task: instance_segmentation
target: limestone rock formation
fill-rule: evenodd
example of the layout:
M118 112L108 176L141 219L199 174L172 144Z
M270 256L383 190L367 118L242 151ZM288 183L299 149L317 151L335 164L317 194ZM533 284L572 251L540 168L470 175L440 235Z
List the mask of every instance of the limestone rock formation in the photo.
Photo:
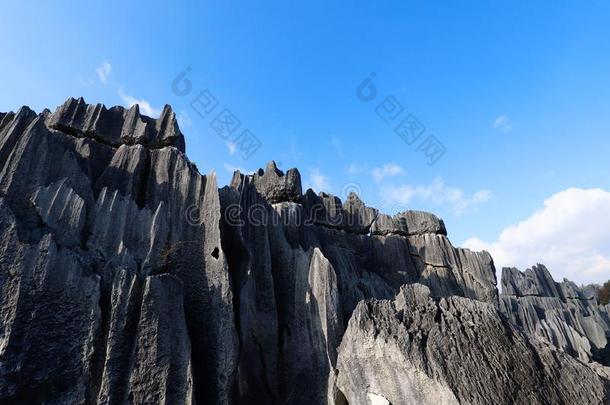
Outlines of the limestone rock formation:
M322 226L339 230L343 230L350 233L368 234L377 218L378 212L376 209L366 206L354 192L350 193L344 204L338 197L328 193L320 192L318 196L309 188L303 198L302 205L306 223Z
M58 244L51 234L40 235L36 240L25 242L20 239L20 223L3 197L0 201L0 295L0 403L39 403L48 400L58 403L83 403L90 397L89 389L95 383L96 338L101 328L102 314L99 305L101 294L100 277L90 270L91 264L83 260L71 250Z
M122 403L128 400L138 403L188 402L195 398L224 402L231 396L237 347L232 294L226 259L221 245L219 196L214 176L201 176L184 155L184 140L169 106L157 120L140 115L137 106L130 109L88 105L82 100L70 99L54 113L46 111L38 115L25 106L16 113L4 114L0 123L0 290L0 403Z
M429 234L447 235L447 233L443 220L433 214L421 211L406 211L396 215L393 217L383 214L379 216L373 225L372 232L379 235L396 234L407 236Z
M184 138L169 107L156 120L139 114L139 109L86 104L83 99L69 99L54 112L36 113L26 107L0 116L0 404L64 403L101 404L326 404L409 403L409 399L469 403L544 403L542 393L558 403L580 397L599 403L607 398L606 340L608 309L592 306L592 294L569 283L555 284L548 278L532 280L515 273L505 290L512 293L499 301L493 260L489 254L452 247L442 220L430 213L409 211L390 217L367 205L353 192L344 200L325 192L302 191L300 174L295 168L282 173L273 161L253 174L235 173L230 185L219 189L214 174L201 175L185 154ZM535 298L548 300L546 319L525 304ZM562 345L537 332L541 328L562 337ZM461 360L472 380L458 375ZM528 327L553 320L555 326ZM498 314L499 307L512 325Z
M529 340L527 335L505 321L493 305L479 301L458 297L433 299L428 288L418 284L403 286L395 300L372 300L359 303L350 321L339 350L337 386L339 390L338 397L349 403L363 404L370 403L370 397L382 398L391 404L487 404L491 403L564 404L601 404L610 401L608 381L587 365L550 346Z
M159 118L155 119L141 115L137 104L128 109L118 106L107 109L103 104L90 105L85 102L83 98L76 99L70 98L53 113L49 115L47 122L49 127L77 137L86 137L94 139L101 143L117 147L123 144L129 145L136 144L141 144L151 149L156 149L172 145L182 152L186 151L184 138L178 127L176 116L169 105L165 106Z
M598 305L595 289L591 287L580 288L568 280L559 283L555 282L545 266L537 264L523 273L514 268L504 268L502 274L502 293L500 297L501 310L512 323L522 328L529 334L543 340L584 361L593 360L610 367L610 313L607 306Z
M409 237L411 254L420 274L420 282L429 286L436 296L460 295L496 304L498 299L496 284L495 268L491 256L486 252L473 252L469 249L453 248L447 236L429 233Z
M174 276L166 274L148 277L142 284L135 274L121 269L116 275L112 286L111 301L111 310L108 329L108 343L97 403L180 403L189 404L193 403L193 383L191 371L191 356L190 343L184 313L182 283ZM124 353L131 353L129 357Z
M295 169L291 169L285 174L278 169L275 162L271 161L267 165L265 170L260 169L252 175L252 179L258 192L270 203L277 203L285 201L292 201L297 202L301 199L302 191L301 180L299 172ZM232 186L238 186L244 175L237 170L232 181Z

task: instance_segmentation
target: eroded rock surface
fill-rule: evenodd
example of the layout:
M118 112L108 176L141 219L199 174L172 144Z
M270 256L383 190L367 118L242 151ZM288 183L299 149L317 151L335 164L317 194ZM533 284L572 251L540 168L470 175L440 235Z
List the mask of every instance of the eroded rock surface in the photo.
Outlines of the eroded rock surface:
M139 114L139 109L86 104L83 99L69 99L54 112L36 113L25 107L0 117L0 403L199 404L351 404L450 403L516 403L544 403L542 393L557 390L547 398L565 403L581 394L592 401L606 399L603 383L604 329L592 318L607 319L610 310L590 309L591 293L568 283L529 281L515 273L511 296L498 301L494 263L488 253L452 247L442 220L431 213L408 211L389 218L351 194L344 200L325 192L302 191L300 174L295 168L282 173L273 162L251 175L236 172L230 185L219 189L214 174L201 175L185 154L184 139L168 106L156 120ZM553 308L574 301L555 323L579 332L554 345L593 363L584 364L541 343L541 335L520 324L522 315L533 325L544 321L522 308L520 300L545 296ZM499 305L513 324L506 323L498 314ZM460 361L464 362L467 375L458 375ZM513 366L519 370L513 377L508 371Z
M502 311L512 323L522 328L530 335L541 339L584 361L596 361L610 367L610 313L607 306L598 305L595 289L591 286L580 288L570 281L555 282L545 266L537 265L523 272L513 268L504 268L502 275L502 291L500 302Z
M587 365L548 345L529 340L527 335L504 320L495 306L480 301L459 297L433 299L427 286L417 284L404 286L394 300L372 300L359 303L350 321L339 350L337 384L342 397L350 403L363 404L372 403L370 397L385 398L390 404L511 404L515 403L540 404L602 404L610 401L609 381Z
M297 169L291 169L285 174L278 169L275 162L272 161L267 164L265 170L260 169L255 173L250 176L258 192L270 203L277 203L287 201L298 202L301 198L302 193L301 178ZM234 175L232 182L233 187L238 187L245 175L237 171Z
M379 216L373 225L372 232L379 235L396 234L407 236L429 234L447 235L447 233L443 220L433 214L421 211L415 211L411 210L397 214L393 217L383 214Z
M48 116L47 125L52 128L74 136L92 138L102 143L117 147L123 144L141 144L152 149L161 148L167 146L172 146L184 153L185 145L184 138L178 127L177 120L175 114L168 105L165 106L159 118L155 119L142 115L137 104L128 109L118 106L108 109L102 104L91 105L86 103L83 98L76 99L70 98L53 113Z
M237 380L239 397L246 403L263 399L261 403L335 403L340 395L336 385L337 350L354 309L362 299L392 299L403 285L418 282L427 284L435 296L459 295L489 302L494 308L498 306L495 273L492 260L489 254L454 248L446 237L442 221L433 215L418 212L401 214L411 231L376 234L370 229L380 217L378 211L368 207L353 193L344 201L333 195L307 190L299 201L268 199L260 190L257 175L242 175L237 173L230 186L221 190L221 201L225 215L224 250L231 253L229 263L234 283L234 292L239 304L237 308L241 346ZM265 172L275 166L271 163Z
M0 314L0 403L188 403L192 401L223 403L230 400L236 366L237 344L230 280L220 238L220 203L214 176L201 176L184 154L184 139L177 126L174 114L168 106L157 120L140 115L137 106L130 109L85 104L84 100L70 99L54 112L35 113L25 106L16 113L3 114L0 123Z

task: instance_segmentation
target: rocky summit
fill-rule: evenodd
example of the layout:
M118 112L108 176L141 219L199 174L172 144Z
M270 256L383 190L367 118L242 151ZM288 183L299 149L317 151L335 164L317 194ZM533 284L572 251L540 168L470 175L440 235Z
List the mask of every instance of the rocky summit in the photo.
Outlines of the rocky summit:
M393 404L610 404L610 306L600 306L594 287L579 287L568 281L556 282L542 264L525 271L502 269L500 294L493 259L488 253L453 247L443 221L431 213L410 210L391 217L367 206L354 192L344 199L325 192L303 191L298 170L280 171L274 162L252 174L236 172L229 186L219 188L214 173L202 175L186 156L184 137L169 105L156 120L142 115L138 109L88 104L82 99L70 99L54 111L35 112L26 107L0 116L0 404Z

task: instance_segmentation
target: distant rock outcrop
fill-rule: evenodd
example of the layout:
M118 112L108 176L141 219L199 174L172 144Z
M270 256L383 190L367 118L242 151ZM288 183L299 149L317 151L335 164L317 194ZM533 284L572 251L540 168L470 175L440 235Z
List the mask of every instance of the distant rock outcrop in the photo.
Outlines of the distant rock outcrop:
M610 367L610 307L598 305L595 286L579 288L567 279L560 283L555 282L545 266L537 265L523 272L513 268L504 268L502 274L502 293L500 297L501 310L508 319L532 336L543 340L584 361L595 361Z
M380 235L396 234L406 236L429 234L437 234L446 236L447 232L443 221L433 214L420 211L408 211L397 214L393 217L383 214L379 215L373 226L372 233Z
M68 403L133 404L325 404L410 403L518 403L603 403L608 400L607 333L608 307L597 306L591 293L568 283L556 284L546 275L532 277L513 272L506 279L505 294L499 300L493 261L488 253L452 247L442 220L430 213L409 210L391 218L366 205L354 192L344 200L325 192L302 191L300 174L295 168L282 173L273 162L253 174L235 173L230 185L219 189L214 174L201 175L185 154L184 138L168 105L157 120L141 115L138 109L86 104L83 99L70 99L55 111L37 114L26 107L0 116L0 404Z

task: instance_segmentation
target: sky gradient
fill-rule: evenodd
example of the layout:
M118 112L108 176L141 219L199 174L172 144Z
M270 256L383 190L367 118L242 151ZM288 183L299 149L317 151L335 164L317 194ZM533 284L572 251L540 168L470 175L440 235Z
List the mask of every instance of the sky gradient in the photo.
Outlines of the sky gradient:
M62 2L32 3L9 1L0 16L0 44L2 48L0 111L15 110L25 104L36 110L55 107L71 96L109 105L140 103L142 111L155 115L167 103L175 108L187 141L187 153L203 174L215 169L221 185L228 182L234 168L255 170L273 158L281 168L299 167L305 186L341 195L356 189L366 203L392 213L406 208L432 211L444 218L453 244L489 249L499 265L527 266L544 261L557 279L566 276L580 283L610 279L610 166L607 161L610 148L610 2L507 2L483 1L467 6L454 2L334 2L154 2L143 3L108 1L98 4ZM219 109L229 109L262 144L247 160L231 139L223 139L209 126ZM426 130L412 145L395 133L396 125L411 114ZM417 145L433 134L447 151L433 166ZM196 113L190 102L204 90L218 101L218 110L202 117ZM357 87L373 72L377 98L366 103L358 96ZM192 91L182 97L171 88L175 77L187 68Z

